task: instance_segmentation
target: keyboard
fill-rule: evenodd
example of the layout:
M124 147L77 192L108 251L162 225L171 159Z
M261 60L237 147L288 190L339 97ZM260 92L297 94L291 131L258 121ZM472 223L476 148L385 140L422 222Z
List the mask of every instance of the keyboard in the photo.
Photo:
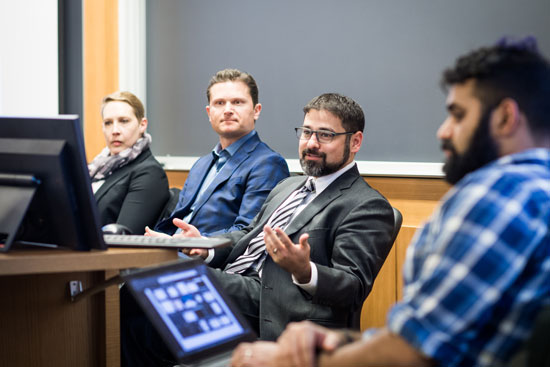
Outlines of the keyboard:
M189 248L195 248L208 249L228 246L232 243L230 240L223 238L208 238L194 237L190 238L170 237L155 237L139 235L126 235L104 234L104 240L108 247L155 248L172 248L176 249Z

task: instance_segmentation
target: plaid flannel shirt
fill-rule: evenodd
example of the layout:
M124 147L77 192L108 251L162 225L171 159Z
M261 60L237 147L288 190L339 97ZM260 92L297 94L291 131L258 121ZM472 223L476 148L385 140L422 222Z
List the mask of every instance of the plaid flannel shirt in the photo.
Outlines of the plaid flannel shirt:
M388 317L388 327L422 353L436 360L443 366L498 366L509 360L529 335L537 312L543 304L550 303L550 149L533 149L504 157L468 175L449 191L431 218L416 235L408 249L404 272L404 299L393 307Z

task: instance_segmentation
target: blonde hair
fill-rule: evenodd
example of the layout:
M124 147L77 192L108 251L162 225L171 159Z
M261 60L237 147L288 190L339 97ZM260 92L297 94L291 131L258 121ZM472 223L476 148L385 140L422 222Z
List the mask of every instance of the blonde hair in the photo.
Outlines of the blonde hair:
M110 102L117 101L125 102L131 106L139 123L145 116L145 112L143 104L135 95L130 92L124 91L118 91L108 95L103 98L101 108L101 114L103 117L103 111L106 104Z

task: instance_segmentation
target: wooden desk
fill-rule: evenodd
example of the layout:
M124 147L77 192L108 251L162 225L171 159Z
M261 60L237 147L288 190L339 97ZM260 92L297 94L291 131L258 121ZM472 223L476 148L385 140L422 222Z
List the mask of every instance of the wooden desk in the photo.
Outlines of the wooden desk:
M18 250L0 255L0 366L120 366L120 345L119 304L118 287L112 286L105 291L71 303L68 283L72 280L82 281L84 290L101 283L104 279L117 275L120 269L149 266L177 259L177 253L173 250L143 249L110 249L106 251L81 252L56 250Z

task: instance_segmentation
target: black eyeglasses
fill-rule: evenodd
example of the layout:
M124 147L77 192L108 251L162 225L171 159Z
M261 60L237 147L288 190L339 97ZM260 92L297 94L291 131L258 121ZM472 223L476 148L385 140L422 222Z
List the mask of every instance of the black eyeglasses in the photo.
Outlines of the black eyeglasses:
M352 132L337 133L325 130L313 130L308 128L302 127L298 127L300 128L295 128L296 134L299 140L309 140L314 133L319 143L329 143L333 141L334 137L341 135L351 135L355 133Z

